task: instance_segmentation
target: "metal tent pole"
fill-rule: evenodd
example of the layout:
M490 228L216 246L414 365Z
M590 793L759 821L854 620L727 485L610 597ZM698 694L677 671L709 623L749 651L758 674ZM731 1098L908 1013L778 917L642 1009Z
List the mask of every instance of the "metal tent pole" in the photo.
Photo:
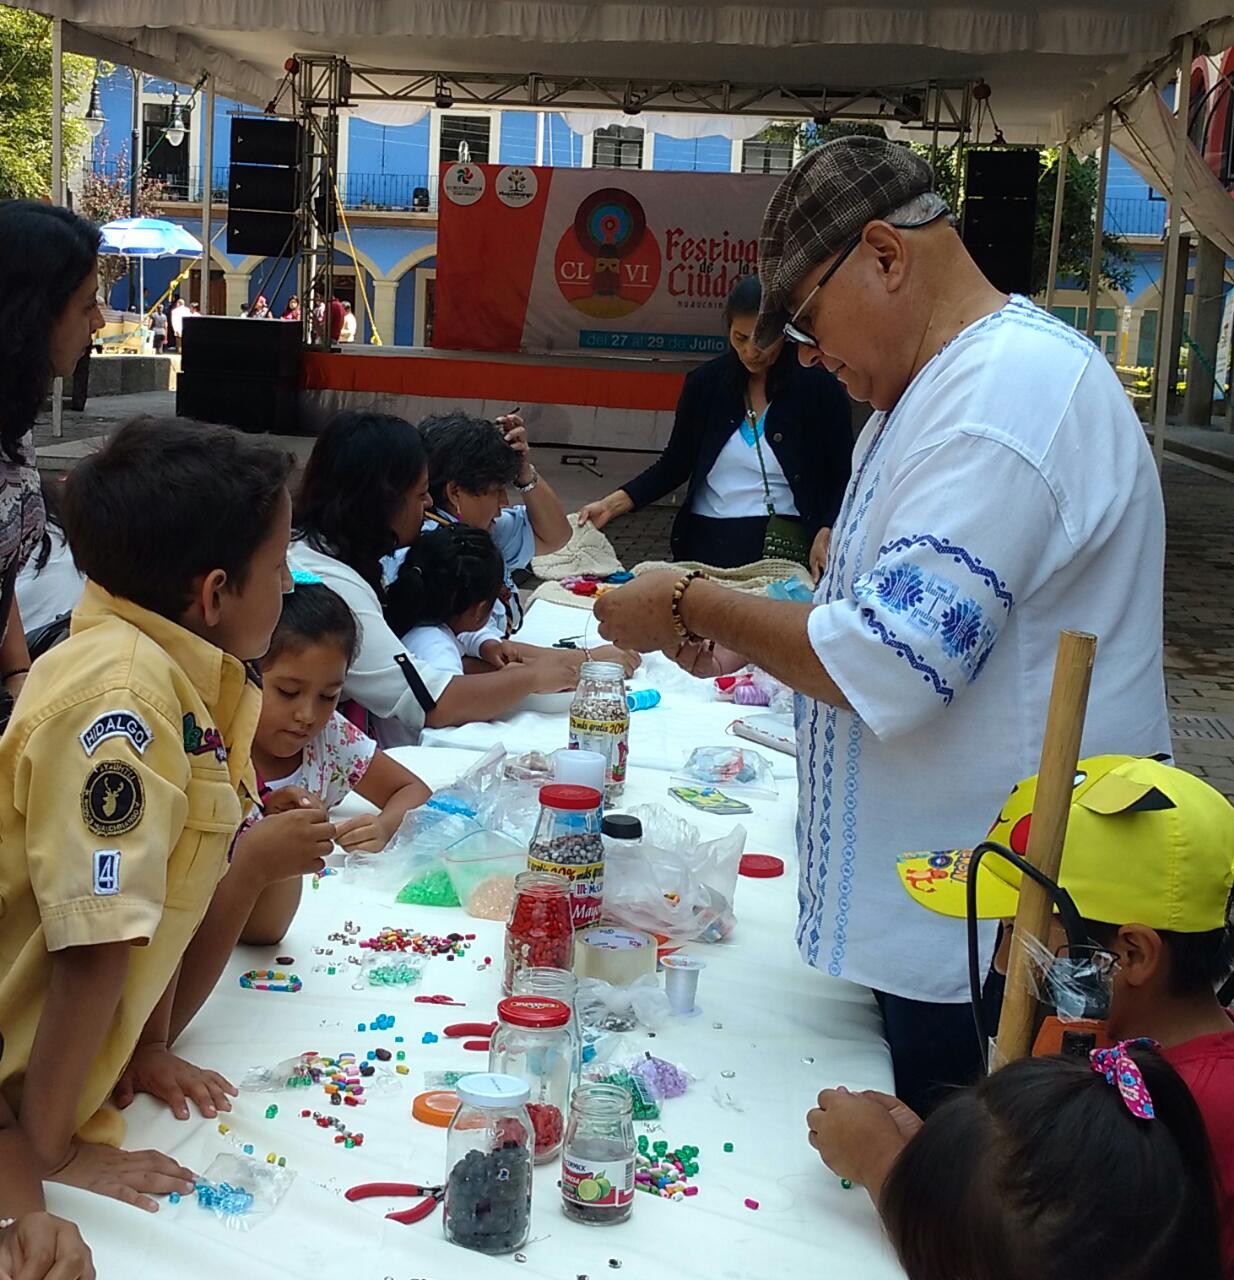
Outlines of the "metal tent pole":
M1051 310L1054 302L1059 264L1066 181L1070 150L1069 142L1065 139L1060 146L1058 154L1055 199L1051 235L1045 305L1047 311Z
M64 205L63 93L63 18L54 18L52 25L52 146L50 184L51 200L54 205ZM59 439L63 432L63 378L55 377L52 384L52 436Z
M1163 468L1166 419L1178 338L1173 304L1179 271L1186 271L1186 265L1180 262L1179 250L1181 233L1182 193L1187 136L1190 71L1194 53L1194 34L1189 32L1181 40L1175 109L1175 150L1170 205L1170 220L1165 252L1165 277L1161 312L1162 332L1155 383L1156 402L1154 416L1154 456L1159 474Z
M205 119L203 140L201 201L202 205L201 237L202 243L202 254L199 271L200 275L199 303L201 315L210 315L210 271L212 228L213 160L215 116L215 101L213 77L208 75L204 81L201 111Z
M1086 333L1090 339L1094 338L1096 330L1096 315L1103 254L1104 210L1107 185L1113 113L1112 107L1107 107L1104 114L1095 208L1093 241L1089 277L1089 294Z

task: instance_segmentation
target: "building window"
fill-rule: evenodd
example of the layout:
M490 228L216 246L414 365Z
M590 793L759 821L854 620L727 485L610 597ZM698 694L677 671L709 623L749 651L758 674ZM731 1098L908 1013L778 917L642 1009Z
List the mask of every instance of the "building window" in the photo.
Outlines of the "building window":
M641 169L643 164L644 130L638 127L622 126L610 126L594 131L593 167L601 169L634 170Z
M415 273L415 305L413 333L413 344L418 347L432 347L435 315L435 291L436 269L420 267Z
M468 162L482 164L489 163L492 120L489 116L477 116L457 115L451 111L440 113L440 162L445 163Z
M793 144L748 140L743 143L741 172L749 174L784 174L791 170L793 163Z
M185 129L185 137L179 146L172 146L164 136L168 123L170 102L144 102L143 109L142 153L145 173L163 186L166 199L187 200L189 196L189 158L192 153L191 115L182 103L181 119Z

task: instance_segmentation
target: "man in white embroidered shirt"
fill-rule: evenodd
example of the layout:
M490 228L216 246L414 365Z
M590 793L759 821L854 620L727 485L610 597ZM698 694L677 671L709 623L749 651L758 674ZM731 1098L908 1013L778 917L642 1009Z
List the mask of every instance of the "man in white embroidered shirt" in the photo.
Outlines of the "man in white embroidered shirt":
M799 946L807 964L873 988L882 1011L900 1097L921 1112L944 1086L970 1081L979 1067L968 996L964 924L915 910L898 885L895 863L901 851L958 847L996 810L1015 779L1036 772L1059 630L1070 626L1099 636L1082 753L1169 751L1162 659L1163 505L1145 437L1115 374L1092 343L1021 296L1006 297L986 281L961 244L924 160L883 139L852 136L812 150L786 179L768 207L759 250L764 299L758 334L768 344L785 333L806 363L821 362L876 410L855 446L852 477L812 606L739 595L706 579L650 574L596 602L601 634L624 647L665 651L702 677L753 661L797 690L799 805Z

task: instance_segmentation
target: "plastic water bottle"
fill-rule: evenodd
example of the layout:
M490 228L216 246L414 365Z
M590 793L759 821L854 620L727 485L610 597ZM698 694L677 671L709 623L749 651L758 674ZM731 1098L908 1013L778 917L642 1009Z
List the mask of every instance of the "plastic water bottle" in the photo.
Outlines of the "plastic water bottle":
M661 693L655 689L646 689L628 693L626 699L628 708L631 712L654 707L661 702Z

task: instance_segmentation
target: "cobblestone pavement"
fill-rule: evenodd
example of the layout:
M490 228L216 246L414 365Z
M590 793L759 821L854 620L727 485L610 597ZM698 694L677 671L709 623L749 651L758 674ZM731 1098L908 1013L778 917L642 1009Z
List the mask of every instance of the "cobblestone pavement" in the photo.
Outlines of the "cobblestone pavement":
M1204 472L1182 462L1167 460L1164 476L1168 529L1165 587L1165 660L1169 706L1175 735L1177 761L1234 800L1234 481ZM606 530L622 563L631 566L644 560L668 558L668 535L675 511L670 508L652 507L614 521ZM1194 728L1179 716L1223 716L1229 736L1222 738L1195 738L1183 735Z

